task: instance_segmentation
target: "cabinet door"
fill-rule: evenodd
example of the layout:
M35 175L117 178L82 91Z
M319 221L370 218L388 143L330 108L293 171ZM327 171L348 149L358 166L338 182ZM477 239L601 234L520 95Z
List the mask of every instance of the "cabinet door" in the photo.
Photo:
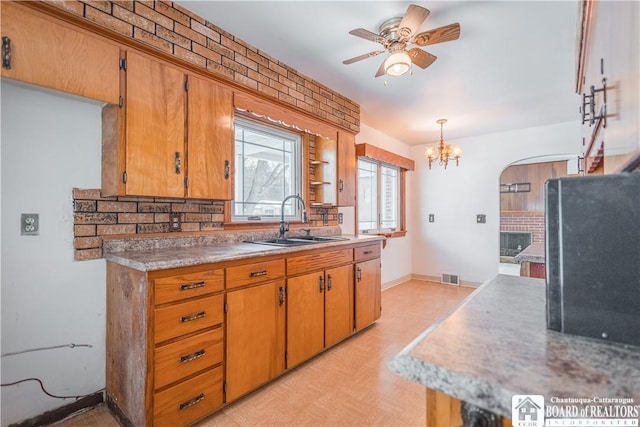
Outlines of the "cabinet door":
M325 279L323 270L318 272L288 279L287 286L287 367L294 366L322 351L324 347L324 297Z
M188 148L188 186L187 193L189 198L201 198L221 200L229 200L233 198L232 190L233 150L234 145L233 126L233 95L231 90L207 80L189 74L187 122Z
M355 274L356 278L355 283L355 312L356 330L359 331L373 323L380 317L381 311L381 285L380 262L379 258L362 262L355 264Z
M185 197L184 186L185 101L184 76L183 71L130 51L127 54L126 89L126 192L131 195L146 196Z
M285 335L285 281L278 281L227 293L227 322L226 377L226 402L232 401L274 378L284 371Z
M325 311L325 347L329 347L349 336L353 333L353 309L354 305L353 282L353 264L326 270Z
M119 83L119 47L41 15L13 2L1 1L2 37L7 37L10 43L10 67L2 65L2 77L8 78L118 105L120 92Z
M338 132L338 206L355 206L356 194L356 168L357 166L356 159L355 136L348 133Z

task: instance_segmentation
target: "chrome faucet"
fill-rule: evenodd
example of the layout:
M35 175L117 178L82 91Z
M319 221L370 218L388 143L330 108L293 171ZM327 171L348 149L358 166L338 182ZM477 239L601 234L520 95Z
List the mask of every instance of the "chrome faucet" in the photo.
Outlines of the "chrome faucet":
M306 208L305 203L302 197L298 195L290 195L285 197L281 205L281 216L279 226L279 232L278 239L285 239L285 233L289 230L288 226L285 226L284 214L286 201L292 198L298 199L302 206L303 210L302 211L302 223L308 223Z

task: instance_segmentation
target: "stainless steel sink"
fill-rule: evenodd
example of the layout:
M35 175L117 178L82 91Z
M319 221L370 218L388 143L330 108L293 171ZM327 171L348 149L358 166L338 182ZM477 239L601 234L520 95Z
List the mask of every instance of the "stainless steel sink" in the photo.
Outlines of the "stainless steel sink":
M299 237L293 238L291 239L298 240L314 241L318 242L335 241L341 241L348 240L350 239L346 237L334 236L302 236L304 237Z
M287 238L283 239L279 238L251 241L249 243L277 246L296 246L312 244L317 243L334 241L349 240L349 238L342 237L336 236L302 236L304 237Z
M286 246L284 247L293 246L307 245L310 244L319 243L318 241L297 239L282 239L277 238L273 239L259 240L248 242L251 243L276 246Z

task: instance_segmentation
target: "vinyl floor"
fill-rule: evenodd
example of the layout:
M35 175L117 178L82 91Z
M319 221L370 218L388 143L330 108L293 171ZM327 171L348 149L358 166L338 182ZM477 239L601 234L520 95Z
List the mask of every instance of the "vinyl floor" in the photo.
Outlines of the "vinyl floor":
M393 373L387 367L387 362L425 329L453 308L472 292L473 288L457 287L428 282L412 280L382 291L382 317L371 327L294 369L272 382L244 397L198 423L196 427L231 426L426 426L425 388ZM118 423L104 406L98 407L55 424L59 427L118 427Z

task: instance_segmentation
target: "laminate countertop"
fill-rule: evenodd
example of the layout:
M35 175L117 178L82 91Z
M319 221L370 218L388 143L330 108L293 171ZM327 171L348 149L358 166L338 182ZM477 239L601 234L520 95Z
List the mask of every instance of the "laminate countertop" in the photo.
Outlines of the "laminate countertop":
M338 248L342 246L384 240L383 236L339 236L346 240L326 241L303 245L286 247L252 243L246 242L264 239L273 238L273 232L267 235L252 233L232 233L226 232L200 236L174 237L158 237L122 239L109 239L104 241L104 258L109 261L141 271L150 271L237 260L255 257L282 254L289 254L306 250L334 247Z
M514 276L498 275L481 286L448 315L426 330L392 360L388 363L392 370L409 379L502 416L511 418L512 395L536 394L544 396L546 400L553 398L607 397L612 398L632 398L636 405L640 405L640 347L620 345L552 331L546 328L545 280Z
M521 252L514 257L515 261L520 264L524 262L545 263L545 247L544 243L537 242L532 244L526 248Z

